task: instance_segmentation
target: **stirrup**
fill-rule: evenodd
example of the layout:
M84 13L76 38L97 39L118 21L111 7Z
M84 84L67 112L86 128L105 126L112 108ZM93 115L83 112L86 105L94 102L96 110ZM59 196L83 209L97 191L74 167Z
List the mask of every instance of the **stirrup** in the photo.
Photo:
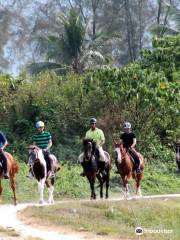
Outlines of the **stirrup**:
M85 172L82 172L80 175L80 176L85 177L86 176Z

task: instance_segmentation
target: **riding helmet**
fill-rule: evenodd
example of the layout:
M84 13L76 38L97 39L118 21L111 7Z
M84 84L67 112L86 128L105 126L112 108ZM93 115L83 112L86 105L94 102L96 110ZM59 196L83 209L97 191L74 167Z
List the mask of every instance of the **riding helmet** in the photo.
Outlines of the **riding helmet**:
M97 122L96 118L91 118L90 120L90 124L93 124Z
M124 128L131 128L131 123L129 122L124 122L123 127Z
M37 123L36 121L35 127L38 128L44 127L44 122L40 121L38 121Z

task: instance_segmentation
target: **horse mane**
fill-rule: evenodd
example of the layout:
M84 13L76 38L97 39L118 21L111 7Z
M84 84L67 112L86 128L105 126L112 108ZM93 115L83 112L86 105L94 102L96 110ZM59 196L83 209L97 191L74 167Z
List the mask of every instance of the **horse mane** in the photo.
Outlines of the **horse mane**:
M35 145L31 145L27 148L30 150L36 150L34 149L39 150L41 149L37 146Z
M83 149L85 149L85 148L90 141L92 144L92 151L94 155L96 148L96 142L92 139L83 139Z

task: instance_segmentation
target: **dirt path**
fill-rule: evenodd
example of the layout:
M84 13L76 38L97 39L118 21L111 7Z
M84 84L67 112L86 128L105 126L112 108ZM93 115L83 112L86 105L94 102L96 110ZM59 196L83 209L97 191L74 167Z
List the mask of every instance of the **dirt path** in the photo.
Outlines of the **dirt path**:
M27 204L20 204L16 206L10 205L4 205L0 206L0 226L6 229L13 229L22 237L26 238L31 236L35 238L39 238L45 240L84 240L84 239L88 240L97 239L95 240L102 239L102 237L98 237L90 233L86 234L73 231L66 233L61 233L53 231L48 231L29 226L17 219L17 213L23 209L29 206L39 206L41 205L31 203ZM145 196L141 199L167 198L180 197L180 194L166 194L164 195L159 195ZM116 198L112 199L109 199L109 201L119 201L124 199L122 198ZM0 235L0 240L5 240L8 238L1 238L1 236ZM67 201L61 201L60 203L66 202L67 204ZM107 237L103 236L103 240L107 239L105 238ZM43 219L41 224L42 226L43 224ZM129 198L130 201L133 198Z

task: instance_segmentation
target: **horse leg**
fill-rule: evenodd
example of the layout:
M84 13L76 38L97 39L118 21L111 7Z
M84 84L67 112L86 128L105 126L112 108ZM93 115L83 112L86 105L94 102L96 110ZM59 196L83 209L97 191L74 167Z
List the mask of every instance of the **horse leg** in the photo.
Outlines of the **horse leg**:
M39 181L38 182L38 189L40 197L39 202L39 204L43 204L44 202L44 195L43 197L44 190L45 178L44 178Z
M141 188L140 187L140 183L142 178L142 174L138 174L136 178L136 196L142 197Z
M125 176L121 179L123 180L123 184L125 193L125 197L127 197L129 194L128 184L128 180L127 176Z
M0 205L2 202L2 193L3 187L2 189L1 178L0 181Z
M95 188L95 176L91 177L88 178L90 184L91 192L91 200L94 199L96 199Z
M97 179L99 180L100 186L99 184L100 188L100 198L103 198L103 180L100 175L101 174L97 174Z
M12 176L11 178L10 176L10 184L13 191L14 201L14 205L17 205L16 190L15 177L16 176Z
M106 199L110 198L109 197L109 192L108 194L109 186L109 172L107 173L106 184Z
M49 194L48 198L48 202L49 204L53 204L54 202L53 194L54 190L54 185L55 179L53 178L52 177L50 181L51 181L50 185L48 181L46 181L46 185L48 188L48 194Z

